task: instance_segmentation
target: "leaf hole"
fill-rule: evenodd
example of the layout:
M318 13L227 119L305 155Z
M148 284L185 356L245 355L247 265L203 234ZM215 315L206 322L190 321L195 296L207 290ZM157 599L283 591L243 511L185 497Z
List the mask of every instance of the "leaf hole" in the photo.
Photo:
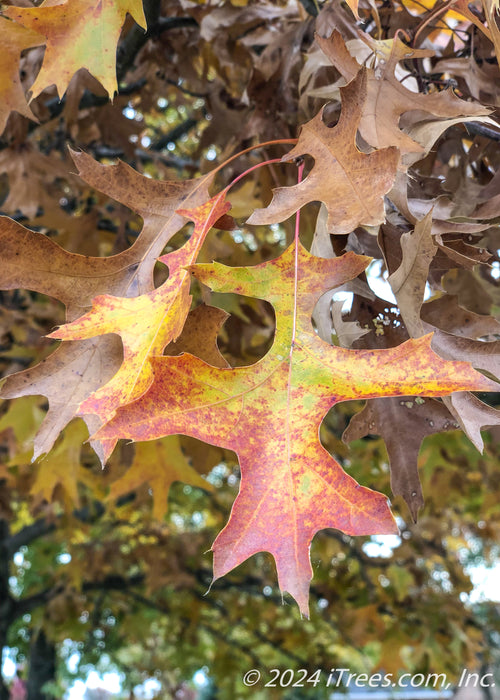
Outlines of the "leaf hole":
M325 125L329 128L333 128L337 123L339 119L341 107L339 102L330 102L324 107L322 115L322 120Z
M302 175L302 181L306 179L309 174L314 166L315 162L314 158L308 154L306 154L301 157L301 162L303 163L304 167Z
M205 303L221 308L229 314L217 337L217 343L219 350L232 367L245 366L255 364L267 354L273 344L276 324L275 312L273 307L268 301L230 293L213 293L204 287L203 292Z

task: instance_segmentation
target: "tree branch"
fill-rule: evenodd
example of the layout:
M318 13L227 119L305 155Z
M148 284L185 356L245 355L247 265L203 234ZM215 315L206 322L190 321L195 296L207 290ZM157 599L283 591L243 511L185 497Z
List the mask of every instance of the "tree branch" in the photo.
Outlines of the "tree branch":
M190 117L185 120L155 141L151 143L150 149L154 151L160 151L167 147L168 143L174 143L184 135L186 134L198 124L200 120Z
M261 661L250 647L240 642L228 638L228 634L223 633L207 624L202 622L198 622L197 627L205 630L216 639L237 649L250 658L255 666L259 667ZM171 615L171 610L165 605L151 600L133 591L125 591L127 595L137 602L145 606L167 615ZM186 617L181 617L180 620L188 626L192 626L192 620Z
M36 539L53 531L56 529L55 523L47 521L45 518L41 518L32 524L24 527L19 531L8 538L6 542L6 549L9 559L23 546L28 545Z
M127 72L132 66L139 51L147 42L151 38L159 36L165 31L181 28L194 28L199 26L194 18L188 16L184 17L158 18L158 13L160 9L160 4L157 0L153 0L153 2L145 3L145 11L148 24L148 29L146 32L140 27L136 25L132 28L124 39L119 45L117 55L117 72L118 82L123 80ZM156 14L153 20L152 16Z
M30 612L38 607L45 605L50 600L64 591L64 586L59 584L54 586L46 588L32 595L17 600L13 599L9 616L9 626L15 620L25 614ZM89 581L83 582L81 590L84 592L99 591L110 591L114 590L123 591L131 587L139 585L144 582L144 574L137 574L127 579L119 575L110 575L100 581Z
M483 136L497 142L500 141L500 132L492 128L482 124L474 122L465 122L464 126L467 132L472 135L478 135Z
M62 592L63 588L59 585L46 588L30 596L18 600L14 600L13 603L9 618L9 624L12 624L15 620L24 615L41 606L45 605L53 598Z
M105 590L106 591L114 590L123 591L131 587L139 585L144 582L145 577L144 574L136 574L129 578L125 578L119 575L112 574L99 581L91 581L83 582L82 587L82 592L87 592L96 590L101 591Z

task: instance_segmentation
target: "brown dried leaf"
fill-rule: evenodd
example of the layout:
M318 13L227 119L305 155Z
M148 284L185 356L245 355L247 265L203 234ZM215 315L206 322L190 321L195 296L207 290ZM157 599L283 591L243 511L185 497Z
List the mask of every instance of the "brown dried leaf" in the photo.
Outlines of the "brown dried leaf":
M459 427L446 407L436 399L415 397L398 397L370 399L362 410L352 418L342 437L343 442L348 443L369 434L376 434L382 437L386 445L389 458L391 474L391 488L394 495L401 495L405 500L415 522L420 508L425 504L418 472L417 460L422 441L429 434L455 429Z
M399 308L407 329L411 337L418 337L424 334L422 323L420 319L420 310L423 303L425 290L430 264L435 254L437 248L431 235L432 212L429 212L426 217L417 223L413 232L404 233L401 237L400 242L402 250L402 261L400 266L389 276L388 280L398 303Z
M481 434L481 428L486 427L500 425L500 411L486 404L469 392L455 392L451 396L442 398L445 404L456 420L479 452L483 453L484 447L484 443Z
M342 90L342 109L339 121L335 127L329 128L322 120L323 110L302 127L298 143L281 161L288 162L307 154L313 155L315 162L314 167L304 181L292 187L281 187L273 190L273 198L269 206L254 212L247 223L258 225L282 222L310 201L322 201L328 209L328 232L338 234L348 233L360 225L376 225L385 219L383 196L391 187L395 177L399 155L397 148L391 147L366 154L359 151L356 145L356 134L366 95L366 71L361 71L356 79Z
M446 359L460 359L469 362L475 367L486 371L498 379L500 378L500 341L484 342L457 337L441 331L435 331L431 345L434 351ZM482 427L500 424L500 411L485 404L469 392L457 392L443 400L475 447L482 453L484 446L480 431Z
M439 330L434 333L432 341L432 348L436 352L444 359L455 360L459 359L471 363L473 367L484 370L500 381L500 340L489 342L484 342L462 337L458 337Z
M170 343L165 349L164 355L178 355L185 352L201 358L214 367L230 367L228 363L220 352L217 343L217 335L221 327L229 315L221 309L202 304L191 311L187 317L181 334L176 341Z
M399 37L385 41L376 41L366 34L360 33L361 38L370 46L379 60L376 69L367 69L367 99L363 109L360 125L360 132L367 143L378 148L396 146L404 153L422 153L425 149L422 141L429 144L429 149L438 137L431 133L417 139L415 134L405 134L400 127L400 120L403 113L416 111L429 113L434 120L438 117L469 117L489 114L489 110L480 105L461 100L450 90L429 94L423 94L409 90L395 77L395 70L400 61L432 56L434 52L429 50L413 49L402 42ZM328 39L316 37L317 42L334 65L349 83L360 68L359 64L351 55L339 32L334 31Z
M477 314L460 306L456 295L447 294L426 303L421 307L421 317L423 321L453 335L476 339L485 336L500 335L500 323L491 316Z
M340 346L346 348L350 348L355 341L370 332L370 330L361 327L359 322L345 321L342 314L343 301L334 301L331 306L331 313L333 324Z
M15 145L0 151L0 171L8 175L9 189L8 196L2 204L2 211L13 215L19 211L30 219L34 219L42 208L46 215L53 209L60 209L59 201L64 195L63 183L67 185L74 186L78 184L77 179L73 174L69 173L65 163L56 157L50 157L41 152L28 141L19 146Z
M121 365L123 356L121 343L118 337L111 335L103 337L63 344L47 358L32 368L18 372L7 377L0 391L1 398L15 398L23 396L42 395L47 397L49 404L49 410L34 441L34 459L50 451L59 433L76 414L78 407L90 394L112 378ZM90 434L94 434L100 425L95 416L89 415L84 418ZM104 454L95 440L90 442L102 460Z

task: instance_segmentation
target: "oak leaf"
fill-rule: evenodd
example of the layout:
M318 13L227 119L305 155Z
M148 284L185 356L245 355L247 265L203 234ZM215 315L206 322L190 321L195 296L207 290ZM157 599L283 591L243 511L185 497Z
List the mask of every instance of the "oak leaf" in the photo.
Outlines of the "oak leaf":
M112 336L65 344L56 349L53 353L33 367L8 376L0 389L0 397L5 398L14 398L36 395L42 395L48 398L49 409L33 443L33 459L37 459L41 455L50 451L61 430L75 417L80 404L88 395L110 379L119 367L122 356L119 338ZM85 421L91 434L97 430L100 424L95 416L86 416ZM104 453L97 442L92 441L92 445L98 454L104 463Z
M40 407L40 398L29 397L31 398L22 398L17 401L10 403L6 411L0 418L0 433L2 436L2 441L9 454L10 461L13 463L23 461L24 455L27 461L31 461L33 439L43 419L44 412Z
M494 377L500 381L500 340L485 342L457 336L438 330L433 334L432 345L433 349L442 357L449 360L461 359L472 364L472 366L490 373Z
M497 23L497 19L499 11L499 4L498 0L481 0L481 2L487 22L488 27L494 47L497 60L497 62L500 62L500 30Z
M438 396L463 387L492 390L495 384L477 373L466 363L442 361L430 348L429 336L383 351L353 351L327 345L313 331L310 318L317 299L326 290L362 273L370 259L349 252L341 258L324 259L311 256L300 244L293 244L277 259L249 268L228 268L218 263L192 266L194 276L218 292L235 292L270 300L276 311L276 336L271 351L253 366L230 369L215 368L190 355L152 358L155 382L141 398L117 411L114 418L97 433L97 439L129 438L135 440L147 440L179 432L237 452L242 473L240 490L227 525L214 542L214 573L216 580L256 552L269 551L276 560L280 588L291 593L307 615L309 582L312 574L308 550L313 536L321 528L335 527L349 534L391 533L397 530L384 496L358 485L320 445L318 431L322 418L336 402L365 397L424 394Z
M415 49L404 44L399 37L385 41L376 41L366 34L360 33L361 38L365 41L379 58L378 65L375 69L366 69L367 79L367 98L362 110L359 128L364 139L371 145L377 148L396 146L404 153L422 153L424 147L415 136L404 133L400 127L401 116L407 112L427 112L437 122L438 118L451 117L475 117L488 114L489 110L481 105L467 102L457 97L451 89L431 94L423 94L411 91L396 78L395 71L397 66L402 60L426 58L435 54L430 50ZM350 53L340 33L335 30L328 39L316 36L316 41L347 82L352 81L360 69L360 65ZM436 136L429 147L435 142Z
M0 34L2 38L2 51L0 55L0 134L4 129L11 111L15 111L30 119L37 121L26 101L19 75L19 62L21 51L36 46L43 42L43 38L37 32L25 29L0 16Z
M443 397L443 402L467 436L479 452L483 454L484 446L484 442L480 431L485 427L490 427L500 425L500 411L482 401L473 394L469 392L457 392L448 397Z
M131 247L119 254L107 257L91 257L68 252L46 236L29 230L7 217L0 217L0 240L2 247L2 276L0 282L2 289L27 288L59 299L67 307L67 319L73 320L89 308L93 298L106 292L118 296L136 296L153 290L153 270L157 260L168 241L185 223L184 217L175 211L181 204L194 207L208 200L208 186L212 176L178 182L155 181L142 175L121 161L115 165L103 166L85 153L71 151L71 155L82 178L92 186L129 207L143 218L143 227L139 236Z
M323 122L323 110L303 126L296 146L281 159L285 163L309 154L315 158L315 164L308 176L300 183L291 187L273 189L273 199L267 208L256 210L248 220L248 224L269 224L283 221L311 201L321 201L326 205L328 212L327 226L329 233L341 234L350 232L360 225L375 225L384 221L384 208L383 195L389 191L395 178L399 155L397 148L393 147L382 149L368 154L360 152L356 145L356 135L366 96L366 74L362 70L355 79L341 90L342 110L336 127L330 128Z
M208 188L212 175L181 182L154 181L141 175L122 162L109 166L99 164L86 154L73 152L72 156L79 169L79 174L89 183L135 210L143 219L144 225L133 246L119 254L105 258L90 257L69 253L45 236L27 229L6 217L0 217L0 242L2 246L2 273L0 289L26 288L57 298L66 305L68 320L72 320L88 310L95 296L106 293L124 297L133 297L153 291L153 270L157 259L168 241L183 226L185 219L175 211L182 204L195 207L209 199ZM35 457L50 450L58 434L75 415L81 403L110 380L119 369L123 359L121 342L115 335L109 335L90 339L64 343L51 355L36 366L7 377L0 392L3 399L43 393L49 400L49 411L35 442ZM92 434L101 425L95 416L88 415L84 418ZM103 462L105 457L101 446L94 442L94 446Z
M67 503L69 509L79 505L78 483L89 480L88 470L82 467L80 455L83 442L87 439L88 432L83 422L78 420L67 426L60 441L46 458L38 464L36 477L29 492L34 496L35 505L45 500L50 504L58 492L62 492L62 496Z
M460 107L457 112L467 112L462 116L436 119L434 114L422 119L422 112L417 111L405 113L400 120L400 127L417 143L422 147L421 152L406 152L401 159L402 169L410 167L428 155L434 145L446 130L456 125L474 122L492 126L496 129L499 125L487 115L489 111L477 104L461 101L464 104L471 107ZM457 210L462 207L469 211L475 200L466 201L470 196L470 190L468 190L466 199L459 197L456 201L453 215L460 216ZM446 218L439 215L439 207L435 205L435 211L437 218ZM420 215L425 214L430 207L428 205L426 211L421 211ZM448 93L440 92L438 96Z
M458 358L468 361L475 367L484 370L494 377L500 380L500 341L485 342L457 336L439 330L434 333L432 344L434 350L444 357L451 360ZM482 427L500 425L500 411L486 404L469 392L455 392L451 396L443 398L444 403L479 452L483 453L484 445L481 432Z
M46 0L40 6L31 8L11 7L4 8L3 13L20 25L42 35L40 43L47 43L42 67L31 89L33 97L37 97L44 89L54 84L60 97L64 94L74 73L84 67L100 81L111 97L117 91L116 68L116 48L127 13L131 15L140 26L146 29L146 23L141 0L69 0L55 4L52 0Z
M452 263L449 267L464 267L472 270L479 263L483 263L487 262L491 259L492 255L489 251L467 243L464 241L462 236L454 236L449 234L445 236L435 235L435 241L440 251L446 255Z
M202 478L191 465L183 452L179 436L170 436L162 440L136 444L133 463L124 475L112 482L108 498L116 499L149 483L152 492L153 502L152 516L157 520L162 521L168 509L168 496L172 483L178 481L207 490L213 490L212 484ZM228 314L220 309L201 305L192 310L188 315L181 334L177 340L170 343L165 350L167 354L176 355L186 352L191 352L215 367L225 367L229 366L217 347L216 338L222 324L227 318ZM188 451L190 458L201 469L202 473L208 473L213 466L221 461L222 454L211 455L209 450L216 450L186 437L185 442L191 441ZM193 459L193 443L203 448L203 455L196 454L197 459Z
M422 440L428 435L438 432L460 428L444 404L434 399L417 397L400 397L398 398L375 398L368 401L363 409L352 418L342 437L345 444L369 434L378 434L383 438L388 452L391 475L391 488L394 495L401 495L406 502L415 522L424 501L418 470L417 460Z
M216 307L207 306L202 304L191 311L187 317L181 335L166 347L164 354L169 355L178 355L182 353L189 353L201 358L206 362L216 367L228 367L229 364L221 353L217 345L217 336L223 323L229 317L226 312Z
M425 332L434 331L430 347L441 356L449 360L466 360L475 367L485 370L496 378L500 372L500 365L498 360L500 348L499 341L483 342L462 337L436 329L439 325L428 322L424 310L422 319ZM455 427L461 427L478 451L482 453L484 448L481 432L482 427L500 425L500 411L484 403L471 393L458 391L443 397L442 401L451 415L451 421ZM395 346L406 338L407 334L400 315L379 300L374 302L362 301L356 298L350 315L360 319L363 326L373 327L375 331L368 338L380 348ZM405 472L413 475L413 486L418 482L418 475L416 458L417 452L413 450L414 460L411 464L409 458L411 452L407 453L407 461ZM388 258L386 248L384 253L390 268L398 258L394 255ZM462 309L462 318L471 320L470 315ZM365 339L357 342L357 347L364 347ZM438 414L435 425L444 424ZM450 321L444 315L442 320L447 326ZM371 409L367 407L365 415L368 416ZM403 412L404 408L400 406L397 411ZM410 493L419 489L409 488ZM394 463L401 461L394 457ZM485 327L483 321L479 327ZM413 499L409 497L409 506ZM385 225L386 233L390 234ZM481 318L474 313L475 318ZM431 421L433 416L427 416ZM427 304L422 307L425 311Z
M458 336L476 339L486 336L491 336L492 341L494 335L500 335L500 324L495 318L485 315L477 314L461 306L456 295L447 294L427 302L421 307L421 317L423 321L448 333Z
M331 307L331 316L333 323L333 327L337 336L338 343L341 347L348 348L357 340L367 334L369 330L365 328L362 328L358 322L346 321L343 318L342 309L344 305L344 301L341 300L332 302Z
M170 436L162 440L140 443L135 447L134 461L124 475L112 483L108 499L116 499L137 489L147 483L151 487L153 498L153 507L152 514L155 519L161 521L167 512L169 491L172 484L177 481L207 490L213 490L213 486L201 477L189 463L182 451L178 436Z
M437 250L437 247L431 235L432 211L416 224L414 231L401 234L400 242L402 253L402 263L388 278L406 327L411 337L419 337L424 333L420 314L420 310L424 300L425 289L431 262Z
M498 70L492 75L486 71L491 67L485 64L481 65L477 62L477 58L472 54L468 57L459 58L453 57L442 59L435 64L434 69L439 73L448 73L459 78L463 79L472 97L479 101L484 101L488 104L498 104Z
M102 422L109 421L117 408L138 398L148 389L153 379L152 369L149 361L153 355L161 355L166 346L180 335L191 304L191 297L189 293L191 277L185 266L194 263L208 231L231 208L222 195L218 195L193 210L178 209L177 214L186 216L195 222L194 230L189 240L180 248L159 258L169 269L168 279L161 286L146 294L130 298L107 295L95 296L91 311L47 336L67 341L82 340L112 333L120 335L123 345L123 364L111 379L88 397L79 407L79 415L96 414ZM108 456L115 445L111 442L105 446L104 453Z
M41 208L45 215L54 217L54 211L63 213L59 203L69 185L73 191L77 178L68 172L67 164L59 159L52 158L41 152L33 143L28 142L21 145L15 143L0 151L0 171L8 177L9 189L8 194L2 205L2 212L13 215L20 212L29 219L37 219Z

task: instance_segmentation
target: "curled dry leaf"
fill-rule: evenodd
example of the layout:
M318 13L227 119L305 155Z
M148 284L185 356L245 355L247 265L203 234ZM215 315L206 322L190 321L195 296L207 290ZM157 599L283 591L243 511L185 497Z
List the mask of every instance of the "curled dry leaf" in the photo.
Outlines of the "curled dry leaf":
M431 94L424 94L411 91L396 78L395 71L398 64L403 60L424 58L434 55L433 51L413 48L408 46L398 37L385 41L377 41L363 33L359 34L379 58L376 69L366 69L367 81L367 97L362 109L359 127L362 135L366 142L377 148L397 146L402 154L417 153L420 159L425 148L423 142L430 148L438 136L433 133L422 135L404 133L400 127L400 120L403 114L410 112L419 113L419 121L423 120L422 112L432 116L432 122L439 122L439 118L451 118L476 117L489 114L489 110L481 105L468 102L457 97L451 89ZM361 67L349 51L339 32L335 30L329 38L315 37L318 44L347 82L352 81ZM442 124L442 130L447 127Z
M437 247L431 235L432 217L432 212L428 212L427 216L416 224L414 231L401 234L400 242L402 250L402 263L387 279L395 296L406 327L411 337L418 337L423 335L424 331L420 317L420 310L424 300L425 289L431 262L436 252Z
M344 305L344 301L334 301L331 306L331 315L334 329L341 347L350 348L354 342L363 336L369 333L369 329L363 328L360 326L359 322L345 321L342 314L342 309Z
M448 397L444 397L443 401L463 430L479 452L483 453L484 445L481 430L485 427L500 425L500 411L486 404L469 392L457 392Z
M458 337L440 330L433 333L432 343L432 347L441 357L451 360L459 359L471 363L473 367L483 370L495 377L500 381L500 340L485 342L462 337Z
M500 335L500 323L490 316L477 314L460 306L456 295L447 294L438 298L425 303L421 308L421 318L425 322L450 334L473 339L478 339L484 336Z

